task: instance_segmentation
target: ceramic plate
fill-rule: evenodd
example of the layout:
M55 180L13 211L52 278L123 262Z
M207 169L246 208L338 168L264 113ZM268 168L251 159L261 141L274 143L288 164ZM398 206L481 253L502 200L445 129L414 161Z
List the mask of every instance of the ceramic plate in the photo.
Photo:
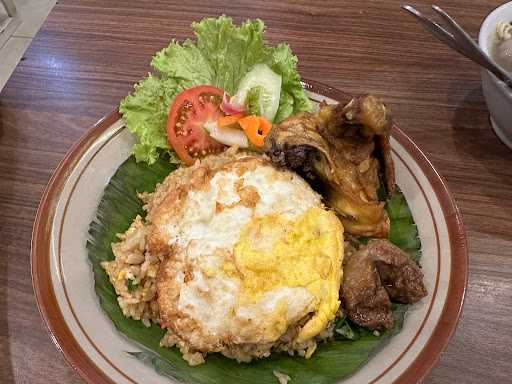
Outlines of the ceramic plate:
M91 383L160 383L168 381L149 367L135 360L124 352L138 350L139 346L119 333L100 307L94 288L93 276L85 248L89 227L104 189L114 172L129 157L134 138L124 125L117 112L113 112L95 125L70 151L56 170L47 187L38 210L33 232L31 261L34 288L39 308L56 346L84 379ZM423 248L422 265L428 296L409 308L402 331L394 337L355 374L344 380L342 384L369 383L411 383L420 381L438 360L456 326L462 305L467 278L467 248L462 222L456 206L442 179L422 152L402 131L394 126L391 141L396 170L397 183L405 195L417 224ZM346 99L347 95L337 90L315 82L303 82L311 100L333 102Z

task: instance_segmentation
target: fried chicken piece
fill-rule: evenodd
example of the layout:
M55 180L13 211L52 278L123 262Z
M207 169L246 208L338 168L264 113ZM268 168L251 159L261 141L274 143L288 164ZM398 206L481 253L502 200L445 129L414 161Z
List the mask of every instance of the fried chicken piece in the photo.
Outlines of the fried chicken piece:
M384 104L374 97L368 95L355 98L344 105L334 105L321 104L318 113L299 113L274 126L265 140L264 151L276 165L292 169L311 180L319 181L322 192L328 205L338 213L347 232L356 235L387 237L389 230L389 219L384 209L384 203L378 200L377 191L379 187L380 158L383 163L387 191L390 195L394 190L395 181L389 141L391 118Z
M400 303L413 304L428 294L423 283L423 275L417 264L410 259L409 255L387 240L370 240L366 246L362 246L358 251L345 256L344 263L344 274L342 288L343 306L349 318L358 325L374 330L384 330L391 329L394 321L391 306L391 299Z

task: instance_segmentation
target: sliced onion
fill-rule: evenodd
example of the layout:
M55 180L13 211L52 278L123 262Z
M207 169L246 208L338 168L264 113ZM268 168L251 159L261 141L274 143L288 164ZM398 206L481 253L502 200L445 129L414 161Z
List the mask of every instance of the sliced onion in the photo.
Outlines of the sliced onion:
M240 148L246 148L249 146L249 142L247 136L242 130L234 128L225 127L219 128L216 122L206 122L203 126L209 133L212 138L221 143L230 146L236 146Z
M230 101L230 97L225 91L224 93L222 103L221 102L220 108L222 111L228 115L231 115L239 113L245 112L245 107L242 105L237 104Z

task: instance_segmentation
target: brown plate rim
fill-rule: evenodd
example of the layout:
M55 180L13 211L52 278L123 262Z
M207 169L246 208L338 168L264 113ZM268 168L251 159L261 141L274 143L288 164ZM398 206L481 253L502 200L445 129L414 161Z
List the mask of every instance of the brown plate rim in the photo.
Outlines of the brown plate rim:
M56 206L63 188L70 174L87 150L105 130L121 117L116 109L99 121L75 143L59 164L46 187L40 202L33 228L31 246L31 263L32 283L38 307L53 342L62 353L69 364L89 383L114 383L89 357L74 338L64 319L57 302L51 281L50 262L50 251L51 229ZM449 285L446 301L440 317L430 337L416 358L394 383L402 384L422 381L438 361L456 328L463 305L468 276L468 255L467 242L460 212L445 182L425 155L411 139L395 125L391 135L403 146L424 172L438 199L447 225L451 250L451 265ZM316 81L303 80L302 84L305 89L339 101L348 99L349 95L337 89Z

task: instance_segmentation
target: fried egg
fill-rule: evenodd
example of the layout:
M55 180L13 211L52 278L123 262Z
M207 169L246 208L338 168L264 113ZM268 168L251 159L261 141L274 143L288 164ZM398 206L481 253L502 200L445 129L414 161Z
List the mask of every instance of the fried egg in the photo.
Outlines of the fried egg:
M220 161L204 161L170 176L162 186L158 187L147 217L149 223L148 252L166 258L157 275L157 298L162 326L172 331L189 349L202 352L222 352L230 356L229 350L238 346L260 346L263 350L269 349L294 326L293 342L302 343L314 337L327 327L339 309L339 292L342 279L343 227L336 215L323 206L320 196L298 175L290 171L277 169L263 158L251 155L239 155Z

